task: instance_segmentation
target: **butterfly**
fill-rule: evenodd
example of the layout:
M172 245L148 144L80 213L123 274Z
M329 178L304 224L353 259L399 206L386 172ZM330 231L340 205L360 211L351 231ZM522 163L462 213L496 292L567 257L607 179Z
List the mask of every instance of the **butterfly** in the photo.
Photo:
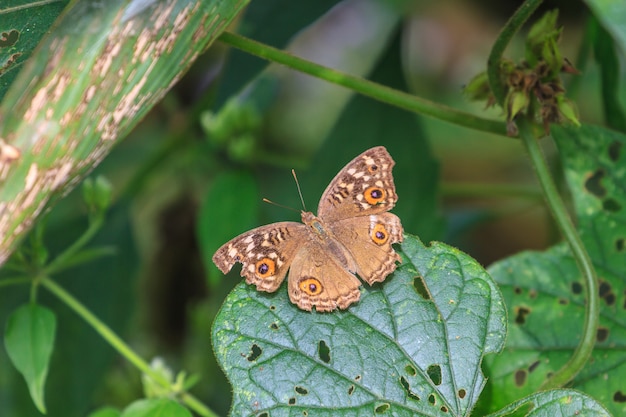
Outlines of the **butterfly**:
M288 271L288 293L291 301L301 309L309 311L314 307L320 313L346 308L360 299L360 282L355 273L370 285L382 281L397 268L395 263L402 260L392 247L392 243L403 241L403 230L399 217L389 212L398 200L392 175L392 168L395 163L385 148L380 146L367 150L348 163L334 178L323 193L318 206L317 216L310 212L301 211L302 223L292 222L279 222L255 228L232 239L217 250L212 259L218 268L225 274L238 262L242 264L241 276L260 291L273 292L279 288Z

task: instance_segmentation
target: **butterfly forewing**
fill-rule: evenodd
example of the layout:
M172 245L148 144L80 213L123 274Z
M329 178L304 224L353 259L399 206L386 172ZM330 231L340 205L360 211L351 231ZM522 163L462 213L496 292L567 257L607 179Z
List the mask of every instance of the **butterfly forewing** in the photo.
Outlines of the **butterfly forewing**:
M352 160L336 175L324 192L318 207L318 216L326 222L358 216L389 211L396 204L397 198L392 175L392 168L395 163L384 147L380 146L366 151Z
M240 235L223 245L213 256L213 261L223 273L228 273L237 262L242 263L241 276L246 278L247 283L256 285L257 289L261 291L272 292L276 291L282 282L302 242L308 233L307 227L301 223L291 222L280 222L259 227Z

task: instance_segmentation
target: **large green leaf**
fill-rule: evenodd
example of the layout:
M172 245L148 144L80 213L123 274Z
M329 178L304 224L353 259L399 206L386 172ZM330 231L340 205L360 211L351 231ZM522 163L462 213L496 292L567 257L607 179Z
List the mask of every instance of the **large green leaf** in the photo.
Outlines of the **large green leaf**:
M195 60L220 34L248 1L194 0L141 1L122 0L98 1L75 1L62 15L28 60L4 97L0 106L3 122L0 126L0 167L3 173L0 189L0 203L3 207L3 220L0 224L0 264L8 257L23 234L51 200L73 185L104 158L115 143L126 135L163 96Z
M625 192L626 176L625 136L599 127L584 126L580 129L553 127L552 131L559 148L572 196L581 237L591 257L600 280L601 316L594 353L586 368L574 379L573 386L588 393L607 406L614 415L626 415L626 390L622 382L626 377L624 354L626 347L626 317L625 306L626 264L626 196ZM488 358L493 407L498 408L514 399L535 391L548 375L561 367L570 357L578 343L583 324L585 298L580 274L572 257L564 245L559 245L544 252L525 252L495 264L488 269L500 285L509 309L510 324L505 355Z
M468 415L486 382L479 366L484 354L498 351L502 346L506 329L504 306L499 292L488 274L472 258L439 242L426 247L416 238L407 235L402 245L403 263L383 284L363 288L360 302L347 310L322 314L302 311L289 302L285 284L274 294L259 293L243 282L230 293L216 319L213 330L214 350L233 386L234 403L230 415L261 415L370 416L374 414L448 416Z
M44 388L51 354L53 350L56 326L56 319L54 313L44 307L34 304L28 304L20 307L8 318L5 331L4 341L7 352L12 362L26 380L32 399L40 412L45 413Z

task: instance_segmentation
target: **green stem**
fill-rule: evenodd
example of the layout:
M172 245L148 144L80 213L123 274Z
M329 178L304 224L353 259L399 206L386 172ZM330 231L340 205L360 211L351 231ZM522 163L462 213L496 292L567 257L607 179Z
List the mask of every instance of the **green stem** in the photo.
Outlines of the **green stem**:
M114 332L104 323L75 298L64 289L48 278L41 278L41 284L60 299L78 315L84 319L96 332L116 350L143 373L147 375L164 388L172 391L172 386L166 378L151 368L149 364L134 351ZM183 403L200 415L207 417L218 417L215 413L190 394L186 393L181 393L180 398Z
M95 235L100 229L104 221L104 215L101 213L89 222L89 226L81 236L70 246L66 250L60 254L45 267L44 272L47 275L52 275L65 267L74 255L80 251Z
M593 351L598 326L599 308L597 276L591 260L570 219L564 204L551 177L548 167L537 141L533 135L531 123L524 118L517 118L517 123L521 138L529 155L547 202L548 207L568 245L577 263L582 275L586 293L585 314L582 337L569 361L542 385L541 389L553 389L564 385L573 379L584 366Z
M335 70L295 56L280 50L233 33L224 32L220 35L219 40L232 46L251 54L285 66L347 88L364 95L409 111L428 116L469 128L501 135L506 135L506 125L502 122L483 118L423 99L413 95L378 84L371 81Z
M500 64L504 52L513 37L519 30L537 8L541 4L542 0L528 0L522 4L505 25L494 43L487 61L487 72L490 88L498 104L502 107L504 103L507 93L505 87L502 83L500 77Z
M17 277L13 278L4 278L0 280L0 287L7 286L16 285L31 284L32 282L32 278L28 277Z

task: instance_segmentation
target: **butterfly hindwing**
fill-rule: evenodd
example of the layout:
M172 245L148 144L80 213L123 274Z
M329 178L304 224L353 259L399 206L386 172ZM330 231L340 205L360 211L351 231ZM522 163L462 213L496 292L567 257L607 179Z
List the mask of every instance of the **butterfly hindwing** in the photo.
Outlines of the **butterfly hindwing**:
M403 241L403 229L399 218L391 213L381 213L344 219L332 223L328 226L339 241L349 252L356 266L356 273L369 284L382 281L396 269L396 262L401 260L391 245Z

